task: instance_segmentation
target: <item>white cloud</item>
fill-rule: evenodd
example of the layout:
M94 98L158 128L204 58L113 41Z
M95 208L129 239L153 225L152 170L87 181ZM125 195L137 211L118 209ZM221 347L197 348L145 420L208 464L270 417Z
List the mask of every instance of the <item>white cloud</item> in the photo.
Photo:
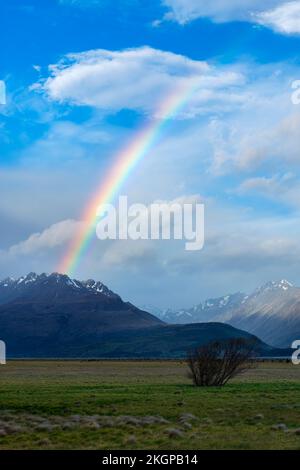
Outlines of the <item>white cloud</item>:
M274 197L278 195L279 191L283 189L286 185L289 185L293 175L288 173L283 175L275 175L271 177L261 176L246 179L246 180L241 183L237 191L242 194L249 192L253 192L257 194L261 193L269 196Z
M73 162L81 158L82 159L95 152L99 145L105 145L109 143L111 139L109 133L95 126L93 122L85 123L80 125L67 120L62 121L55 121L49 129L48 133L44 135L41 139L36 141L23 155L23 157L35 162L39 162L40 165L52 163L58 161L62 165L68 162Z
M223 22L237 20L248 20L253 12L265 10L265 7L271 7L280 3L280 0L216 0L210 2L206 0L163 0L163 4L169 7L172 12L173 19L183 24L200 17L210 18L217 22Z
M64 244L73 238L75 233L80 229L82 223L72 220L66 220L61 222L54 224L40 233L36 233L31 235L27 239L16 244L10 247L9 254L14 255L28 255L42 250L55 248Z
M281 204L290 210L298 212L299 210L300 191L299 184L299 176L289 171L288 173L278 174L271 176L258 176L249 178L245 180L239 185L237 189L231 192L242 196L245 195L249 195L257 198L262 196L269 199L271 201L276 204Z
M177 21L182 24L189 22L198 18L209 18L215 22L244 21L261 24L283 34L296 34L300 33L300 1L278 0L217 0L209 2L205 0L163 0L163 4L171 9L164 18Z
M216 148L216 152L214 164L215 169L231 171L233 168L244 171L250 171L260 167L265 164L271 165L273 169L278 166L285 167L287 172L294 166L299 168L300 162L299 150L300 140L299 128L300 122L300 115L298 112L288 113L289 108L286 109L286 114L281 115L282 111L276 115L276 103L268 109L261 109L257 108L256 122L250 122L246 133L245 130L245 122L241 116L241 123L238 123L238 116L235 117L234 130L231 136L227 134L223 139L218 141L219 146ZM219 125L223 128L223 123Z
M120 51L94 50L76 54L69 54L59 63L50 67L51 76L40 84L40 89L47 93L50 98L59 102L96 107L111 112L123 109L137 110L148 113L155 113L160 103L171 95L177 93L182 93L183 98L189 91L193 89L190 101L183 113L182 117L188 117L204 112L225 109L228 103L238 105L242 102L238 90L244 81L243 74L234 67L211 66L205 62L192 60L184 56L147 47L140 48Z
M299 200L299 148L299 108L292 105L290 98L292 80L299 78L299 70L287 64L264 66L256 64L241 65L227 70L246 78L223 83L222 67L200 63L203 80L207 80L205 91L215 97L213 111L220 109L220 114L183 122L174 122L162 140L133 172L122 189L122 194L128 194L132 202L152 203L153 197L168 200L175 199L180 194L200 193L215 198L215 205L206 211L208 217L207 226L206 244L203 251L190 256L182 246L156 243L99 243L97 239L82 261L76 274L80 278L93 276L102 280L125 297L136 303L143 303L155 295L158 303L184 305L199 301L201 297L222 294L252 283L253 287L260 283L276 277L299 278L298 217L289 225L290 213L284 218L280 212L280 224L271 219L283 200L289 202L294 214ZM0 261L0 270L5 274L26 270L49 271L54 268L70 232L68 226L55 229L55 235L50 229L53 223L69 218L77 219L89 197L90 191L100 183L103 172L102 160L108 159L132 135L131 131L115 129L113 143L108 147L106 143L112 129L99 119L99 112L95 112L98 118L79 125L68 121L54 122L49 131L37 142L26 149L25 159L53 162L33 176L26 165L22 169L24 175L10 177L11 169L0 172L0 210L3 221L2 232L9 222L9 235L3 246L15 245ZM107 106L109 110L117 109L119 98L124 108L133 100L135 109L151 113L154 93L150 85L147 96L144 75L160 87L155 75L166 77L161 92L178 77L188 77L198 70L198 63L177 55L150 50L148 57L144 48L134 50L128 65L125 57L129 51L112 53L108 51L103 60L94 50L90 54L93 85L85 73L83 82L74 84L71 80L87 66L85 54L66 59L54 69L49 80L58 94L57 99L73 103L76 97L74 90L82 88L82 96L76 105L89 99L91 106L101 107L101 100L109 95ZM115 66L124 74L123 78L107 73L107 80L95 98L93 86L103 83L100 71L106 71L106 65ZM268 204L269 213L261 214L265 206L256 202L261 194L273 199ZM230 217L221 205L226 203L233 208L237 199L240 210ZM211 113L211 102L202 100L201 112ZM199 113L199 104L194 101L188 112L193 116L193 106ZM211 79L219 78L220 88L213 88ZM285 175L291 170L295 175L293 179L285 180ZM22 217L22 232L17 223L15 229L10 228ZM126 95L131 85L137 95ZM214 164L221 172L208 171ZM255 195L256 203L251 206L251 194ZM39 233L28 238L28 233ZM224 116L224 109L231 112ZM109 96L110 79L112 91ZM245 213L250 220L245 222ZM23 264L19 262L21 252Z
M158 253L154 246L148 241L141 241L143 240L135 241L125 240L123 241L115 241L109 244L106 242L107 248L103 255L102 262L104 269L118 268L123 271L124 266L128 264L128 270L133 271L139 270L145 266L145 264L151 265L157 264L158 260L157 257Z
M257 15L257 22L274 30L280 33L285 34L300 34L300 1L294 1L292 2L284 3L276 8L263 12Z

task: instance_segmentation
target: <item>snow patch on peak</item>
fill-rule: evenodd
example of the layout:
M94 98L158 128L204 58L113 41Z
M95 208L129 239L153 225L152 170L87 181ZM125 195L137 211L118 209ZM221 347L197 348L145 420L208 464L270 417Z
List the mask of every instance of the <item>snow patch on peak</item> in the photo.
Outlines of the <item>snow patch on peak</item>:
M241 303L242 304L243 304L249 299L249 295L245 295Z
M294 287L294 285L288 281L284 279L282 280L278 283L278 287L282 288L282 289L286 290L292 287Z
M0 281L0 286L3 287L8 287L15 283L16 282L14 278L10 277L5 278L4 280Z
M4 290L7 291L5 295L14 293L20 295L26 294L28 296L30 293L31 289L51 289L53 293L53 289L57 290L57 295L64 296L64 292L73 291L74 295L78 293L84 293L96 296L104 296L110 299L121 300L121 298L102 283L91 279L87 281L80 281L77 279L71 279L68 275L55 272L50 273L52 274L37 274L32 272L15 280L12 278L7 278L0 281L1 292L4 294Z
M219 307L223 307L227 305L230 298L230 296L228 295L224 297L220 300L219 305Z
M284 279L283 279L279 281L271 281L266 284L263 286L257 289L256 289L255 293L256 295L261 293L264 292L279 290L287 291L289 289L294 287L294 285L288 281Z
M70 280L72 281L72 284L75 288L80 289L83 287L81 283L77 280L75 279Z
M38 279L38 275L36 273L32 272L30 273L26 276L24 278L20 278L23 280L20 282L24 282L26 284L32 283L36 281Z
M117 295L115 294L106 287L102 282L93 280L94 279L90 279L86 281L81 282L83 283L81 284L89 290L89 291L97 293L100 293L108 297L112 297Z

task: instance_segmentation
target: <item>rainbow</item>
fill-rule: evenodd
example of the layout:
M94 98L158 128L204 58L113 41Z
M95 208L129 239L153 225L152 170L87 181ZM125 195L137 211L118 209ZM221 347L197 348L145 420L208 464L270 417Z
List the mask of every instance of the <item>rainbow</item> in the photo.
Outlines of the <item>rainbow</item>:
M173 118L175 118L184 107L194 92L196 84L195 78L190 78L186 80L182 80L176 88L159 106L154 118L143 128L138 132L132 142L122 151L115 157L113 165L98 189L91 199L84 211L81 218L83 227L79 229L59 264L57 271L72 276L78 264L94 236L97 222L99 207L105 204L111 203L119 192L126 179L133 169L142 158L149 153L161 135L167 123Z

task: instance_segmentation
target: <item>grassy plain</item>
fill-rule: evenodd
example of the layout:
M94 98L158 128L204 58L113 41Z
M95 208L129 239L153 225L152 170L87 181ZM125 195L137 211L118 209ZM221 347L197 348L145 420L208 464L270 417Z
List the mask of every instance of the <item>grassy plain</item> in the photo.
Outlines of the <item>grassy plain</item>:
M63 361L9 361L6 366L0 366L0 449L213 449L300 449L300 366L283 363L262 363L257 368L238 378L223 388L196 388L188 381L186 365L182 362L152 361L101 361L97 362Z

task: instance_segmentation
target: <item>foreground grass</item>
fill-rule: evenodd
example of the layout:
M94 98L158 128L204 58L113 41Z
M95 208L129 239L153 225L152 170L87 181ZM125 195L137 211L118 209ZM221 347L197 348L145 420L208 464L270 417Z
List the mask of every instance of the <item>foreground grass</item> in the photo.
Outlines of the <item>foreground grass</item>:
M13 361L0 368L0 449L300 449L300 435L295 430L300 427L300 367L282 363L265 363L223 388L194 388L186 377L186 365L178 362L58 362ZM279 423L286 425L275 429Z

